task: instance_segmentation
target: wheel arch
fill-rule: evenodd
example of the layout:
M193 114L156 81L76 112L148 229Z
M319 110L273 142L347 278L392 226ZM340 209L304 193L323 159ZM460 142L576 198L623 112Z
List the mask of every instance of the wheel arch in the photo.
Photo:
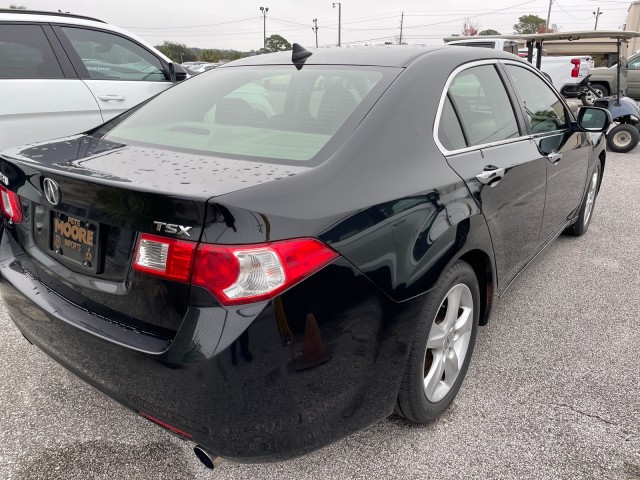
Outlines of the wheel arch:
M494 300L495 282L489 255L482 250L476 249L467 252L460 257L461 260L467 263L471 266L475 273L478 281L481 294L480 297L480 317L479 324L483 326L487 324L490 316Z
M600 153L598 157L599 160L601 165L601 169L599 181L598 186L598 190L599 192L602 182L602 180L605 168L606 160L606 151L603 149Z

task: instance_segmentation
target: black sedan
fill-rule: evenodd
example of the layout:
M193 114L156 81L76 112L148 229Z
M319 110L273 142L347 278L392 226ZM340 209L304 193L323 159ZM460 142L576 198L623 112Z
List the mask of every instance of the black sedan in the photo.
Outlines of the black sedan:
M606 110L582 107L577 118L539 72L510 54L484 49L407 46L305 50L296 45L292 52L259 56L232 63L179 85L93 131L80 135L5 151L0 156L0 200L5 220L0 249L1 289L12 319L27 339L77 375L142 416L195 443L198 456L210 467L217 456L243 461L268 461L301 455L396 412L412 422L425 423L440 415L454 400L469 366L479 325L486 325L493 305L527 264L562 232L580 236L588 230L606 161L603 136L610 120Z

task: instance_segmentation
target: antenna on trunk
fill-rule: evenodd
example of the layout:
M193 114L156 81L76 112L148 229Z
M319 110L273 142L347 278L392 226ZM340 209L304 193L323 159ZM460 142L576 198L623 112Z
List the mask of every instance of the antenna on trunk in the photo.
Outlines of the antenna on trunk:
M292 48L292 62L298 70L301 70L307 58L308 58L313 54L300 45L296 43L293 43Z

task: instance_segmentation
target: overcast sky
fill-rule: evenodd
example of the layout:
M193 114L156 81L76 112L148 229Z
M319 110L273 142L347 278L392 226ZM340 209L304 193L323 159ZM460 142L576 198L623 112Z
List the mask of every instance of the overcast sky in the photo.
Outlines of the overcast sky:
M5 6L14 3L36 10L59 10L95 17L130 30L154 45L170 40L196 47L231 49L246 51L263 47L263 21L259 6L268 7L266 22L266 36L278 33L292 43L296 42L306 46L315 46L315 37L312 29L314 17L318 22L318 42L320 46L338 44L338 5L332 8L332 1L278 0L239 0L233 1L197 0L99 0L0 0ZM546 19L550 0L444 0L400 0L393 2L378 0L343 0L341 6L342 19L341 40L345 44L397 42L400 31L401 13L404 12L403 41L410 43L441 43L442 38L461 31L466 17L480 29L494 29L504 34L513 34L513 26L521 15L534 14ZM576 30L593 30L595 22L593 13L599 7L603 13L599 18L598 29L619 29L626 21L627 10L632 1L610 0L552 0L550 23L563 31Z

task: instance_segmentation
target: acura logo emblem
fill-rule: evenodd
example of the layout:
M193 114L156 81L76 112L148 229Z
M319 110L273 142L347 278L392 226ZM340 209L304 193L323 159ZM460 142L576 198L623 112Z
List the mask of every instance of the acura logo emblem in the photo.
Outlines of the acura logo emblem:
M60 200L60 190L56 182L49 178L45 178L43 182L44 193L47 200L53 205L57 205Z

